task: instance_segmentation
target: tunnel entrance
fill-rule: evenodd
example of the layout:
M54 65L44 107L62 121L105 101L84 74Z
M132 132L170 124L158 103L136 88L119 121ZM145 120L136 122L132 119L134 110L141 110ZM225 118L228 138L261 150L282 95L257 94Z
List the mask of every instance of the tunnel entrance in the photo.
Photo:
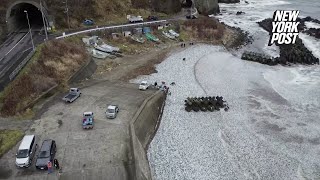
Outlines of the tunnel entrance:
M22 3L13 4L7 11L7 24L9 32L18 31L25 31L29 29L28 25L27 14L29 19L30 25L32 29L32 31L38 31L42 29L43 27L43 22L42 15L40 7L40 4L33 2L20 2ZM42 8L43 10L44 11L46 9ZM44 12L44 17L46 13Z

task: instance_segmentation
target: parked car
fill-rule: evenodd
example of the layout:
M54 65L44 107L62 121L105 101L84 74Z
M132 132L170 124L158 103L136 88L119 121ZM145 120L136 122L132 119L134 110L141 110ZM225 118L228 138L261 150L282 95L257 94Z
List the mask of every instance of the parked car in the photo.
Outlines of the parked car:
M147 90L149 86L147 82L148 81L142 81L139 86L139 90Z
M49 161L53 162L56 152L56 143L55 141L51 139L46 139L48 140L44 140L42 144L38 154L37 156L36 163L35 165L37 169L41 169L42 170L47 169L47 165Z
M70 88L69 93L62 99L66 102L69 102L70 103L74 101L79 97L81 96L81 92L80 89L76 88Z
M84 112L83 114L82 125L83 129L92 129L94 125L94 113L92 112Z
M84 25L88 25L89 26L94 25L94 21L90 19L85 19L83 22Z
M142 16L136 16L128 15L127 18L130 24L131 23L143 22L143 20Z
M36 135L25 135L22 140L19 146L18 150L16 154L16 160L15 162L18 167L28 167L31 165L32 161L33 158L36 151L37 147L35 136Z
M148 16L147 20L148 19L150 21L154 21L158 20L158 17L156 16Z
M109 105L106 111L106 114L107 118L111 119L116 118L117 115L119 111L119 107L116 105Z

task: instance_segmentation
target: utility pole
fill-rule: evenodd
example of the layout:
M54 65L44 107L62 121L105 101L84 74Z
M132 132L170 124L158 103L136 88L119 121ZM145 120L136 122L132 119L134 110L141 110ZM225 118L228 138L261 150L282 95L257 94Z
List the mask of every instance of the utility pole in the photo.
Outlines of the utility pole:
M25 9L24 11L26 14L26 16L29 28L29 32L31 37L32 46L33 48L33 50L34 52L35 48L33 40L31 28L29 20L28 13Z
M70 29L70 25L69 14L68 4L68 0L64 0L66 1L62 3L65 3L65 12L67 15L68 28Z
M47 28L44 15L42 7L42 1L40 0L40 6L42 17L43 22L44 26L45 33L46 37L45 42L49 39L48 38Z

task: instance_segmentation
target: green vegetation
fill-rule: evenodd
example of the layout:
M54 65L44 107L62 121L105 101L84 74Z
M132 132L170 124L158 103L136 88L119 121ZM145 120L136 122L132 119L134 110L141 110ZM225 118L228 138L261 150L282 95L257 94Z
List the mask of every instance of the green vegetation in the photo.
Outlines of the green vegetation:
M180 32L182 32L183 37L187 39L187 33L191 39L196 39L202 41L206 41L214 43L220 43L225 31L225 26L215 19L207 17L200 17L202 18L196 19L188 20L183 23L180 28Z
M125 23L127 22L126 15L140 15L146 18L148 16L152 14L163 18L168 15L161 13L151 13L149 7L143 6L136 6L135 0L90 0L82 1L76 0L68 0L68 4L70 4L69 9L70 24L71 28L88 27L83 24L83 19L92 19L96 23L92 26L111 25ZM55 16L56 25L58 29L64 29L68 27L66 15L64 12L65 4L56 0L45 0L48 6ZM147 2L147 6L148 6L149 2Z
M70 76L86 62L88 58L85 48L78 43L70 41L56 40L38 47L36 52L32 58L15 79L15 80L6 87L2 94L2 102L3 104L0 110L1 114L5 116L11 116L20 113L24 114L23 111L32 106L32 102L39 97L45 92L56 85L65 86L66 82ZM28 115L32 114L32 110L25 114Z
M8 151L17 144L17 142L21 140L24 134L22 131L18 130L0 130L0 157L5 153Z

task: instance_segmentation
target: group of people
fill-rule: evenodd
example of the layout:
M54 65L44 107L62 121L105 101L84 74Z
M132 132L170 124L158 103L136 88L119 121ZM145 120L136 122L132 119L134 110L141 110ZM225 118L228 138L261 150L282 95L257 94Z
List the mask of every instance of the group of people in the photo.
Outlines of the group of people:
M47 166L48 170L48 174L52 173L53 171L53 166L54 166L56 170L59 170L60 168L59 163L57 159L54 159L53 164L52 166L52 162L50 161L48 161Z
M182 48L187 46L186 45L185 43L181 43L181 46ZM189 45L194 45L194 43L192 42L190 42Z
M167 86L166 85L164 81L163 81L161 85L157 85L159 84L156 82L154 83L154 87L155 87L163 91L168 95L171 95L171 92L169 91L169 87Z

